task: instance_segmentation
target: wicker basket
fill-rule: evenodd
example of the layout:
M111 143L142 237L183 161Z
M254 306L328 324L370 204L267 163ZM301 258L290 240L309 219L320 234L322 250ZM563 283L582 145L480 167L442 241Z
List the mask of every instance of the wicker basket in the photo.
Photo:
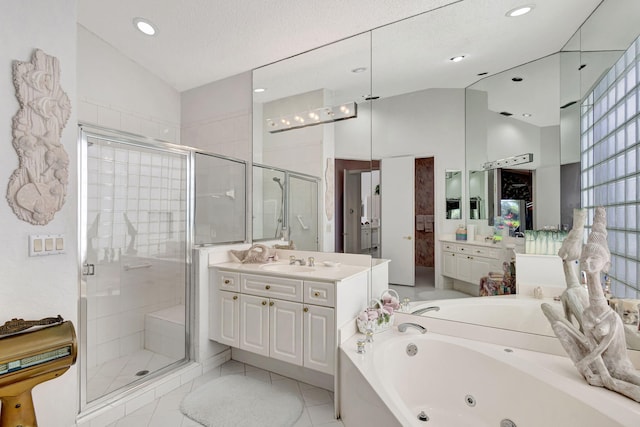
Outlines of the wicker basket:
M393 325L394 321L394 315L392 314L388 316L381 316L373 320L363 321L358 317L356 321L359 332L365 334L369 329L374 333L382 332L388 329ZM370 301L369 305L365 311L381 309L382 305L381 301L375 299Z

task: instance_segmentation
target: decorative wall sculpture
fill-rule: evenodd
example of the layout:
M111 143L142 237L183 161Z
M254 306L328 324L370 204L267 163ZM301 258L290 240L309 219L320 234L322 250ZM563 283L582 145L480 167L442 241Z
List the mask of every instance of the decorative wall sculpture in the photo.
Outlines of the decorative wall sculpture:
M30 62L13 61L13 80L20 109L13 118L12 142L19 158L19 165L10 178L7 194L9 204L18 218L35 225L45 225L53 219L55 213L61 209L65 200L68 182L69 157L60 141L63 129L69 118L71 110L70 100L60 86L60 67L58 59L36 49Z

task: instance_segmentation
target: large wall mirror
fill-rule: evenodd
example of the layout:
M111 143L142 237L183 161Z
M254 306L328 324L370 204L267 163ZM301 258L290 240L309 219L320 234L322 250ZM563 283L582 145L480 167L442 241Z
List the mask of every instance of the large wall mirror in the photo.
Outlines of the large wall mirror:
M335 175L343 176L343 169L371 172L371 116L370 111L371 75L371 33L364 33L256 70L253 74L254 99L253 118L253 161L266 167L303 175L319 184L316 203L318 232L317 239L311 245L310 230L307 224L309 215L300 219L298 212L287 218L286 211L284 221L286 239L294 242L298 249L333 251L344 246L344 241L360 242L364 210L360 202L361 180L349 180L349 188L336 184ZM274 215L268 204L253 202L254 228L264 223L264 217ZM341 202L345 199L345 191L357 191L357 196L345 221ZM286 191L286 206L295 206L303 201ZM273 235L279 238L284 235L281 231Z
M469 34L463 23L480 21L504 8L502 2L462 1L254 70L254 162L267 168L300 173L319 179L318 206L319 248L325 251L366 253L389 260L389 283L413 286L419 270L431 271L436 288L442 287L438 238L453 233L460 222L476 223L479 230L488 227L495 201L491 200L496 177L484 163L528 153L533 154L532 161L503 168L500 172L531 183L517 184L520 189L529 185L532 228L570 224L572 208L579 206L580 106L581 99L638 35L637 21L640 16L640 2L633 0L578 1L561 3L575 12L574 22L543 22L541 26L518 32L518 45L500 43L500 28L485 28L482 34ZM310 111L346 107L356 102L357 117L307 127ZM481 40L476 57L469 57L478 72L459 71L450 57L464 54L470 40ZM563 32L567 46L541 46L537 35L543 28ZM460 171L460 214L447 204L454 171ZM265 215L276 216L277 197L269 211L253 203L254 222ZM296 129L281 131L271 123L294 120ZM270 176L261 183L277 196L275 181ZM481 54L497 51L503 53L498 59ZM371 240L365 245L360 244L364 232ZM522 25L505 19L504 25ZM572 30L588 19L576 34ZM289 237L296 242L295 232ZM590 17L589 12L600 4Z

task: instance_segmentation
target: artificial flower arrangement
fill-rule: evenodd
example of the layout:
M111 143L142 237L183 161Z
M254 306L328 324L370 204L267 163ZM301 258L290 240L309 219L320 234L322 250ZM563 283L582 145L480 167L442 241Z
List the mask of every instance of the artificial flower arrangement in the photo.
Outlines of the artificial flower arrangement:
M389 289L382 292L381 298L372 300L369 304L358 316L356 320L357 326L361 333L365 333L370 329L373 333L382 332L392 326L394 322L394 312L400 308L399 296L396 291Z

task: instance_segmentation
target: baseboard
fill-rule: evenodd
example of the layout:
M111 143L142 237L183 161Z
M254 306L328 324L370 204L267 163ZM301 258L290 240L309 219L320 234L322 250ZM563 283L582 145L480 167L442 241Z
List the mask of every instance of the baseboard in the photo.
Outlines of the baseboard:
M334 376L299 366L273 359L236 348L232 348L231 353L231 359L253 366L276 373L277 374L319 387L330 391L334 391Z

